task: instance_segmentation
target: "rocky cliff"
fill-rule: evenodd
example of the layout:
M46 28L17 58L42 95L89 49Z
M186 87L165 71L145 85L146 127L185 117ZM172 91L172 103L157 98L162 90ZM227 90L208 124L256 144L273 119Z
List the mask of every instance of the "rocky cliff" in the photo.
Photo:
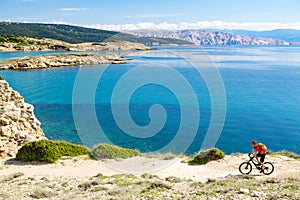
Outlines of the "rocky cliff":
M15 156L19 148L25 143L29 141L37 140L41 139L45 139L43 131L40 126L41 124L37 119L34 114L33 110L34 110L33 106L29 104L24 102L24 98L17 92L10 88L8 83L4 80L0 80L0 156Z
M33 57L29 56L19 58L15 58L4 60L0 60L0 70L5 70L9 69L14 70L21 70L38 69L55 67L68 66L90 65L105 64L123 64L125 60L129 60L126 58L124 58L112 53L103 54L87 53L69 53L67 54L48 54L40 56Z
M200 30L180 30L176 31L158 30L148 30L150 31L144 30L146 31L132 31L126 32L141 37L154 37L173 38L185 40L194 43L198 45L293 45L293 43L287 42L282 40L270 38L259 38L246 36L235 34L224 32L211 32Z

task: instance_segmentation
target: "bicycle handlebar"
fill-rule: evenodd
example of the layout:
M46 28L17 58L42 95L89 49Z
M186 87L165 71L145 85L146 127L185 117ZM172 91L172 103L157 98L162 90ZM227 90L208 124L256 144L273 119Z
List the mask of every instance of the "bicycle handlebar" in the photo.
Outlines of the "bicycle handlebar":
M254 156L254 154L252 153L248 153L248 156L251 158L255 157Z

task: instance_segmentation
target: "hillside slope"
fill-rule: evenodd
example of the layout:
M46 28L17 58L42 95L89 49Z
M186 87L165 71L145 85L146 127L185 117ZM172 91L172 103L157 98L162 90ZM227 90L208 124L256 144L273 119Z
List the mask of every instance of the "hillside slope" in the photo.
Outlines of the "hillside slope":
M59 40L70 43L98 42L102 42L108 40L122 40L142 43L146 45L170 45L174 44L181 45L191 45L192 43L178 39L161 38L143 37L139 37L129 34L111 31L87 28L76 26L60 24L52 24L30 23L20 23L0 22L0 35L15 35L31 37L44 38L48 38L52 39Z
M77 51L80 50L90 50L88 51L97 50L153 50L145 45L144 44L126 41L114 40L103 42L87 42L83 43L73 44L67 42L46 38L33 38L24 36L6 35L0 35L0 52L26 51L40 51L63 50L68 50L66 51L73 50Z

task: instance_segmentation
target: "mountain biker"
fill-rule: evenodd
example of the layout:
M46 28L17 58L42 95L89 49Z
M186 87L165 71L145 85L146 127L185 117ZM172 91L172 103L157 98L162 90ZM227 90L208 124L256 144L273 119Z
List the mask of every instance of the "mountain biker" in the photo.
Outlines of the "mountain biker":
M266 151L264 151L260 145L255 141L255 140L251 142L251 145L253 146L253 150L252 148L251 153L253 153L255 149L256 151L256 153L254 155L254 156L258 162L258 163L261 163L261 168L260 172L261 174L264 170L264 160L266 155ZM259 162L258 157L260 157L260 162Z

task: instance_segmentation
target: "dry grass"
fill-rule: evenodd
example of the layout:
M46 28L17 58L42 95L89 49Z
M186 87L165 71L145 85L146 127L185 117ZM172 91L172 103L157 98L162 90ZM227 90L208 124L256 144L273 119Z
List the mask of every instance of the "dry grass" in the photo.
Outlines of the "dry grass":
M128 174L118 174L111 176L105 176L101 174L88 178L80 180L73 178L69 178L63 177L59 178L43 177L29 177L15 174L0 178L7 181L1 183L0 192L0 199L55 199L147 199L232 199L300 199L300 179L274 179L258 180L252 177L246 176L235 176L217 180L211 179L204 183L181 179L174 176L168 177L164 179L158 177L150 174L144 174L140 176L136 176Z

